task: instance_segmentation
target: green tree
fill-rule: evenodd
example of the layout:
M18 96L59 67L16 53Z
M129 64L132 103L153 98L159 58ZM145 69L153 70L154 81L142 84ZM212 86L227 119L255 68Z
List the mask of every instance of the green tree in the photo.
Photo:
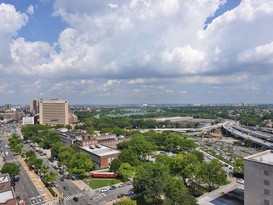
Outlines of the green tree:
M191 182L192 182L193 178L197 175L200 162L198 160L197 156L194 154L179 154L174 157L171 165L171 169L172 173L178 176L181 176L185 184L187 185L186 181L188 178L188 183Z
M180 178L176 177L170 177L168 181L166 181L165 190L165 198L164 205L197 205L195 198L188 193L188 191L183 182Z
M137 205L136 201L135 201L131 199L124 199L126 198L122 199L123 200L116 205Z
M111 163L110 167L110 171L115 172L116 173L119 168L121 164L121 162L118 157L114 159Z
M57 175L58 174L54 172L50 172L44 176L44 182L47 184L52 184L56 179Z
M123 181L128 181L128 179L132 177L134 173L134 168L128 163L122 163L119 168L117 172L117 176Z
M243 158L237 158L235 161L235 166L233 170L234 174L238 174L242 176L244 175L244 162Z
M227 183L226 177L226 173L225 172L222 168L222 164L216 160L213 160L208 163L204 163L202 164L200 170L200 174L199 172L202 181L208 185L209 192L216 188L216 186L223 185Z
M20 168L17 164L13 163L5 163L2 168L1 171L2 175L3 173L7 173L9 174L11 178L19 174L20 170Z
M161 204L163 203L164 189L165 184L168 179L169 173L168 169L164 165L153 163L147 162L149 163L144 163L139 167L138 167L136 172L135 174L134 181L133 185L136 192L141 192L144 194L144 198L146 202L154 204Z
M160 154L156 156L156 161L154 161L158 164L161 164L165 166L169 169L170 169L172 162L172 158L165 154Z
M130 144L130 141L125 141L123 142L122 142L118 144L117 145L117 149L121 150L128 149Z
M39 135L41 135L43 139L41 143L42 147L48 149L49 147L50 149L52 145L56 143L60 142L60 138L58 133L53 131L44 131Z
M133 150L129 149L124 149L126 150L122 150L118 157L118 159L119 159L121 163L128 163L132 166L137 166L139 163L138 157L137 156Z
M56 142L58 143L53 144L51 148L51 157L53 158L55 158L53 157L58 158L58 154L60 153L61 149L62 146L63 148L64 144L60 142Z
M42 171L40 171L42 176L45 176L47 174L49 167L45 165L42 165L41 170Z
M154 150L154 145L146 140L145 141L145 137L141 135L137 135L133 137L131 141L129 141L129 148L137 155L139 160L141 161L145 161L146 160L148 155L152 153Z
M88 154L80 152L81 153L75 153L72 157L69 163L68 164L69 172L71 173L78 174L80 175L85 173L86 172L90 172L93 168L94 170L95 166L93 162L91 160Z

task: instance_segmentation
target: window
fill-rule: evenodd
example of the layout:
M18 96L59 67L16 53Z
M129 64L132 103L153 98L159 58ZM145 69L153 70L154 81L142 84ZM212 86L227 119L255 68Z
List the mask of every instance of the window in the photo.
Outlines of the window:
M270 205L269 202L269 200L264 200L264 205Z
M266 195L270 195L270 191L266 189L264 189L264 194Z
M269 186L270 186L270 181L268 180L264 180L264 185Z
M268 170L264 170L264 174L265 176L269 176L269 171Z

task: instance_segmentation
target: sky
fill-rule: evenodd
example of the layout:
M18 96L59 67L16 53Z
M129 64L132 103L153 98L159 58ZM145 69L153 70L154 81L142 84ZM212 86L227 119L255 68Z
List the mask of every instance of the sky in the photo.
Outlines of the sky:
M52 99L50 98L67 99L72 104L128 104L149 103L153 104L170 103L182 104L195 103L273 103L273 0L107 0L0 0L0 104L29 104L32 99L37 98Z

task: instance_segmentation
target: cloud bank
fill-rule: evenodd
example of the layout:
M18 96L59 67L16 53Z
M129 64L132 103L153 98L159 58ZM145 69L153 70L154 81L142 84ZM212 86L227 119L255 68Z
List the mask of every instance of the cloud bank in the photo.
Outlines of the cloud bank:
M273 21L273 2L269 0L242 0L239 6L217 17L204 29L207 18L213 15L218 8L225 5L228 1L218 0L159 0L148 0L112 1L96 0L92 1L84 0L75 1L55 0L53 16L59 16L68 26L60 34L56 42L52 44L41 41L28 41L22 36L17 36L17 32L28 23L29 15L35 16L34 6L30 5L25 13L17 12L14 6L5 3L0 4L0 38L0 50L3 54L0 58L1 79L4 85L0 86L0 93L5 96L16 98L18 92L29 98L38 97L48 98L53 97L68 99L74 103L139 103L143 102L154 103L186 103L259 102L271 103L273 99L270 90L272 85L273 55L273 29L271 25Z

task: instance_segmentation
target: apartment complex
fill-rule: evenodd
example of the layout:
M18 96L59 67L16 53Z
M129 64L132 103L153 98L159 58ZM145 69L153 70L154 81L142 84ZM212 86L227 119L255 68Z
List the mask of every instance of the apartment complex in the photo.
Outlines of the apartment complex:
M273 205L273 150L266 150L266 151L255 154L244 158L244 205Z
M47 124L51 125L64 124L68 124L68 101L66 100L40 100L39 103L39 116L40 124Z

